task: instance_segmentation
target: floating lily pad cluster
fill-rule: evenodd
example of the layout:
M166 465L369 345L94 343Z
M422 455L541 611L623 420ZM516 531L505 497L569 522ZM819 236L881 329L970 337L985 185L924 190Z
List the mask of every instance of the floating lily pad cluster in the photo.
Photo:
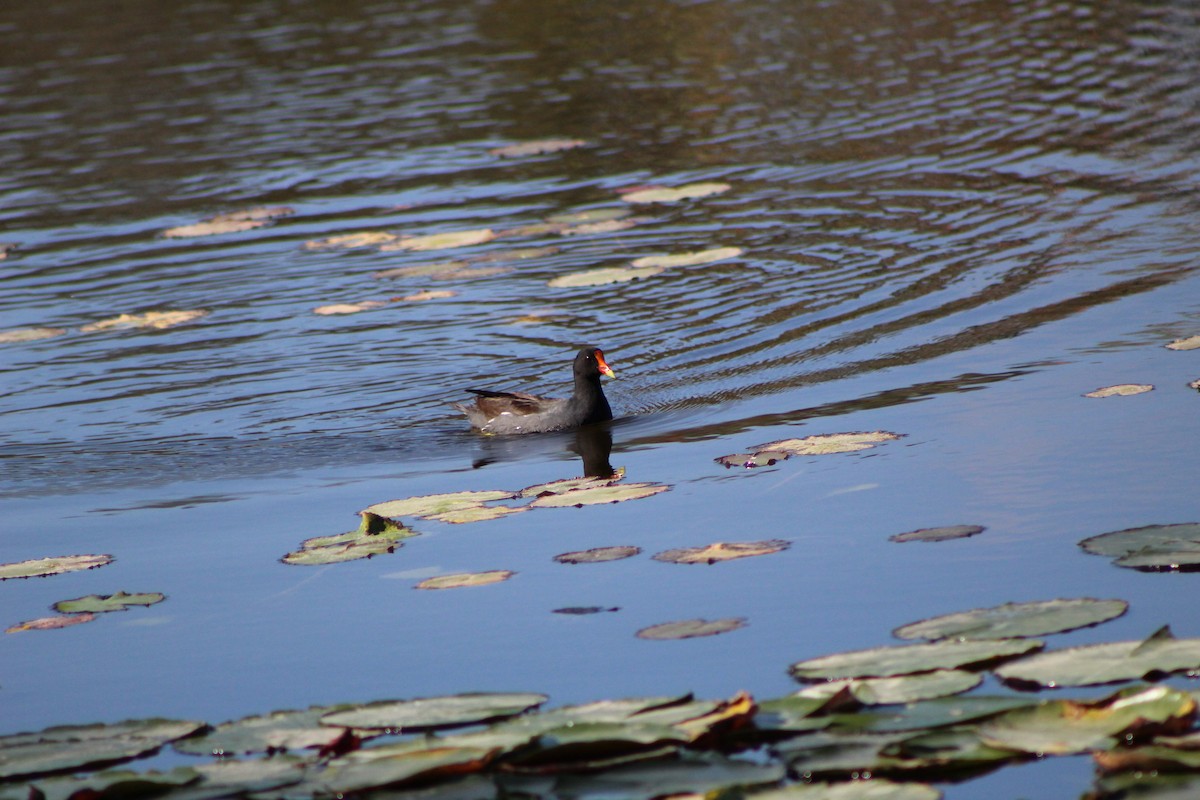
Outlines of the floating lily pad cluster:
M421 787L423 798L564 797L610 795L640 797L735 792L749 800L798 798L939 798L931 782L952 781L1048 756L1091 754L1100 773L1093 797L1118 799L1126 792L1200 783L1196 696L1169 685L1137 683L1093 697L1046 698L1031 694L969 694L986 674L1028 688L1093 685L1155 678L1200 669L1200 639L1176 639L1165 628L1142 640L1046 651L1039 637L1101 623L1125 612L1124 601L1077 598L1007 604L924 620L896 629L900 636L929 638L924 642L809 658L791 665L791 674L808 686L791 695L757 702L743 692L723 701L698 700L690 695L612 700L541 710L548 698L539 693L480 693L277 711L211 726L198 722L153 719L104 725L61 727L0 738L0 800L147 795L190 800L197 797L314 798ZM222 760L159 771L97 770L151 754L170 741L179 753L218 756ZM641 638L687 639L741 626L745 620L731 619L656 625L639 632ZM1162 785L1154 771L1180 773Z

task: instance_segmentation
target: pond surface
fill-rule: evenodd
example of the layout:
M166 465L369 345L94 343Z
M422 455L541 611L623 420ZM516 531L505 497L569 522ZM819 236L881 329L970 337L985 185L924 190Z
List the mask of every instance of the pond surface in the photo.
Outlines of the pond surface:
M67 629L0 636L0 733L146 715L220 720L313 704L492 690L548 692L554 704L647 694L778 697L795 689L785 670L796 659L891 642L892 628L924 617L1013 601L1086 596L1126 598L1131 612L1109 625L1060 637L1055 645L1142 637L1166 623L1180 636L1200 635L1195 575L1134 573L1079 551L1078 540L1114 529L1197 520L1199 354L1162 346L1200 331L1200 20L1190 3L978 2L410 2L97 3L11 4L0 17L0 239L17 245L0 264L0 332L39 325L67 331L52 338L0 345L0 561L107 552L116 562L89 572L0 584L5 626L46 615L52 602L94 593L163 591L167 602ZM280 564L304 539L354 529L359 509L388 499L470 489L515 489L584 472L572 433L485 440L449 407L470 386L564 392L575 349L599 344L619 377L605 386L616 414L610 463L671 491L621 504L547 510L467 525L414 521L420 535L392 554L323 568ZM713 459L777 439L876 429L904 436L861 453L794 458L758 469L726 469ZM948 798L1082 793L1092 776L1086 759L1065 759L947 788ZM743 255L619 284L553 289L550 279L638 257L741 247ZM366 230L413 236L488 228L497 239L451 250L312 249L306 243ZM786 538L788 551L713 565L667 565L649 557L672 547ZM261 205L294 210L254 230L194 238L164 238L163 230ZM720 636L668 642L635 639L636 630L675 619L745 617L748 626ZM201 319L165 329L80 329L124 313L205 309ZM376 272L453 259L512 270L491 276L378 278ZM723 193L672 203L627 203L631 186L728 183ZM494 569L516 571L504 584L449 591L413 591L425 576ZM532 229L554 214L631 209L631 228ZM896 533L956 523L986 526L983 535L939 543L890 543ZM553 555L605 545L637 545L641 556L607 564L562 566ZM584 146L513 158L491 152L513 142L584 139ZM1116 383L1154 384L1148 394L1088 400L1082 393ZM317 315L320 305L388 300L358 314ZM391 302L423 290L453 290L452 297ZM555 609L590 606L619 610L571 616Z

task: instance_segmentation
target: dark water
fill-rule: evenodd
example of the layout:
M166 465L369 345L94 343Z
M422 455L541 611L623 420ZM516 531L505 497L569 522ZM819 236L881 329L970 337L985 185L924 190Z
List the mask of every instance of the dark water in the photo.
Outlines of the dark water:
M0 240L19 245L0 265L0 329L53 325L66 335L0 348L0 561L82 552L112 552L117 563L85 574L0 584L5 625L43 615L51 602L94 592L165 591L167 603L76 628L0 638L0 725L6 731L146 715L224 718L314 703L493 689L546 690L557 703L657 692L786 694L786 665L803 657L889 642L892 627L926 616L1009 601L1088 595L1125 597L1134 607L1124 619L1064 642L1140 637L1166 622L1180 635L1200 634L1193 576L1131 574L1078 551L1076 540L1112 529L1197 519L1197 355L1163 350L1166 341L1200 332L1200 18L1191 3L907 2L497 2L8 3L0 12ZM465 488L517 488L581 471L571 435L480 442L447 406L469 384L560 391L573 349L599 343L616 370L613 464L673 491L625 505L529 513L477 525L418 524L423 535L391 557L309 570L277 562L302 539L352 528L355 510L386 499ZM637 208L642 224L616 233L512 237L438 253L305 250L306 241L370 229L410 235L533 225L552 214L623 206L620 188L703 181L729 182L730 191L697 201ZM758 471L726 471L711 459L775 438L880 428L907 438L860 455L797 459ZM744 256L620 285L548 289L551 277L640 257L726 246L744 248ZM449 282L371 277L378 269L548 247L500 277ZM794 542L787 553L706 568L663 565L646 556L671 547L781 536ZM296 213L253 231L193 239L162 238L161 232L220 212L286 204ZM747 629L714 638L658 644L633 639L636 629L675 618L746 616ZM176 329L80 332L79 327L120 314L203 308L209 315ZM519 571L504 585L456 592L412 592L418 577L494 567ZM313 314L318 305L400 296L425 288L457 290L456 297L336 317ZM893 545L889 534L957 522L987 525L984 536L936 545ZM641 545L640 559L570 569L550 561L557 552L611 544ZM492 147L554 136L587 139L588 146L555 154L500 159ZM1080 393L1112 383L1155 383L1149 395L1088 401ZM566 618L552 608L619 605L618 613ZM1028 779L1058 797L1063 787L1041 767ZM1066 785L1082 792L1090 773L1070 765ZM984 783L953 788L953 797L987 796Z

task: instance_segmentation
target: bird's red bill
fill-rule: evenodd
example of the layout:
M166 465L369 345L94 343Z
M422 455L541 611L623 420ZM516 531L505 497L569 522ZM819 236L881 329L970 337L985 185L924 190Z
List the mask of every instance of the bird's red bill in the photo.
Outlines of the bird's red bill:
M615 378L616 377L615 373L605 360L602 351L596 349L595 356L599 370L603 374L611 378Z

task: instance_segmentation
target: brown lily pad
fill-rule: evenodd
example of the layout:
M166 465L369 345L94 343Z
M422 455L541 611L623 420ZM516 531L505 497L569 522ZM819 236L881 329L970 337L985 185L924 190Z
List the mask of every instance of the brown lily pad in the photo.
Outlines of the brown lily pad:
M722 561L777 553L790 547L790 541L776 539L771 540L744 542L719 542L704 546L674 549L661 552L653 556L653 560L682 564L712 564Z
M475 573L458 573L432 577L418 583L414 588L425 590L435 590L489 585L507 580L517 573L507 570L492 570Z
M30 342L60 336L67 333L67 329L50 327L23 327L0 332L0 344Z
M1164 346L1168 349L1179 351L1183 351L1196 349L1200 349L1200 334L1175 340Z
M672 203L685 200L702 198L725 192L731 188L730 184L718 182L700 182L673 188L659 187L652 187L626 193L621 196L624 201L632 203Z
M92 613L79 613L44 617L19 623L6 629L6 633L13 633L31 630L44 630L59 629L93 621L96 615Z
M141 314L120 314L119 316L84 325L80 328L81 332L94 332L115 329L166 329L190 322L206 316L209 312L205 310L177 310L148 312Z
M578 148L588 144L587 140L577 139L546 139L516 143L495 148L488 151L492 155L507 158L512 158L553 153Z
M400 238L395 234L379 231L366 231L353 233L337 235L318 240L312 240L305 243L304 249L311 250L324 250L357 249L379 246L395 242Z
M1154 385L1144 384L1119 384L1100 388L1084 394L1083 397L1094 398L1104 398L1116 396L1130 396L1149 392L1154 389Z
M355 303L346 303L325 305L313 309L313 313L320 315L346 315L379 308L388 305L387 301L368 300Z
M570 564L595 563L605 562L623 559L635 556L641 553L641 548L634 546L609 546L589 549L589 550L569 552L554 556L555 562Z

